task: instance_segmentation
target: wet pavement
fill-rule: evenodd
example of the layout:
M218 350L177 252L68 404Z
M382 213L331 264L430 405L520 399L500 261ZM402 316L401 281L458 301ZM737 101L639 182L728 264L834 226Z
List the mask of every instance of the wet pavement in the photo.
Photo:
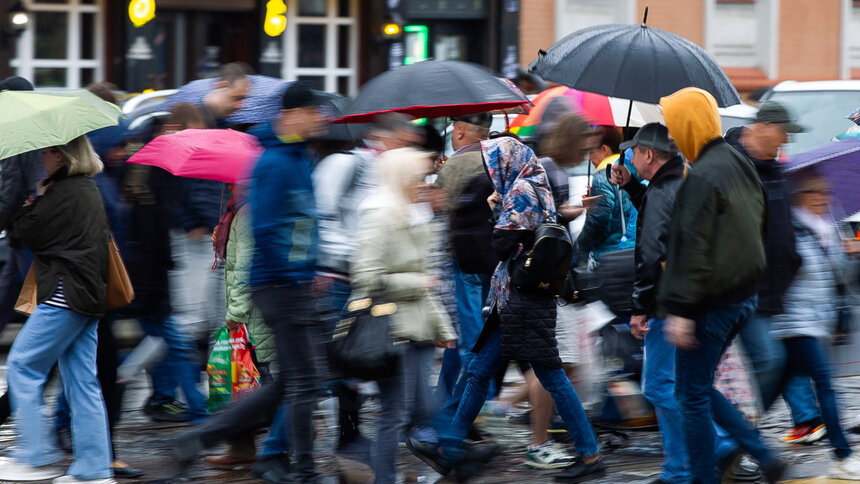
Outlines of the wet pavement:
M123 407L123 415L115 436L118 458L147 472L145 478L124 480L122 482L142 482L171 476L174 469L171 446L172 440L180 432L189 428L185 425L152 423L140 410L149 393L147 379L142 375L128 384ZM469 481L476 483L508 484L513 482L550 483L557 471L541 471L525 468L523 464L530 431L526 425L514 423L505 418L483 416L480 425L502 445L502 453L492 460L481 476ZM760 427L768 445L778 451L790 464L788 479L804 479L796 482L813 483L840 482L815 477L825 475L830 456L829 447L826 441L810 446L796 446L783 443L780 439L791 427L786 407L780 401L762 421ZM606 477L588 482L640 484L649 483L658 477L661 458L660 438L656 431L641 432L631 431L627 442L605 453L609 468ZM346 464L350 469L367 470L357 463L338 460L333 451L335 440L335 420L330 405L321 404L315 414L317 462L325 484L348 482L339 479L341 464ZM843 425L856 424L860 411L860 377L848 377L835 380ZM414 457L402 445L398 462L399 482L454 482L449 479L444 479ZM219 471L208 468L199 460L189 468L187 475L192 482L223 483L248 483L261 481L248 477L246 471ZM369 397L362 409L365 435L372 435L378 408L376 400ZM0 454L7 455L14 444L15 426L11 421L0 428ZM47 393L48 406L52 409L57 384L52 382ZM856 448L860 448L860 434L849 432L849 439ZM513 366L507 378L513 382L522 380ZM5 366L0 366L0 380L5 388ZM212 455L226 448L222 446L211 450ZM610 436L602 433L601 440L606 441Z

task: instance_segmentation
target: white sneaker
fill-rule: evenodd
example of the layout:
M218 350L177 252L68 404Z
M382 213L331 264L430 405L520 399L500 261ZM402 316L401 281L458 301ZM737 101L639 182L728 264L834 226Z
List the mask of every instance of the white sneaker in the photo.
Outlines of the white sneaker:
M847 458L840 461L838 460L834 460L828 472L828 478L848 480L856 480L860 481L860 453L854 452Z
M575 461L575 457L569 454L563 446L552 441L548 441L537 448L528 448L526 454L526 459L524 465L531 468L542 469L555 469L566 468L572 465Z
M70 475L64 475L53 480L53 484L117 484L116 480L112 478L82 479L78 479Z
M18 462L12 459L4 459L0 465L0 481L17 482L25 482L46 480L55 478L63 474L62 470L50 465L44 466L32 466Z

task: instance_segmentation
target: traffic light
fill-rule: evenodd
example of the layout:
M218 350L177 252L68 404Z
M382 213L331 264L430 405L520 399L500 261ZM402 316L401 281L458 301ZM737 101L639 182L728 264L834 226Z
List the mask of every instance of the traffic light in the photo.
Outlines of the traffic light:
M287 8L283 0L269 0L266 4L266 14L264 22L264 32L271 37L276 37L283 33L286 27L287 21L286 16Z
M155 0L131 0L128 9L129 18L135 27L141 27L155 17Z
M402 30L400 25L393 22L388 22L383 27L383 34L386 38L391 39L398 37L401 34Z

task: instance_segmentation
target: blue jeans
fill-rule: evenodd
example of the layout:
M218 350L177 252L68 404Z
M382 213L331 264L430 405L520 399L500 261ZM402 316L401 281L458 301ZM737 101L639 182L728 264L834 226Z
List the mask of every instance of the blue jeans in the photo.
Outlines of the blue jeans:
M462 442L485 401L490 381L498 371L502 363L501 354L501 331L496 327L470 365L467 371L467 382L458 408L450 425L438 428L440 443L447 454L456 460L463 454ZM551 368L532 362L535 375L552 397L578 452L585 458L600 454L598 442L579 399L562 368Z
M755 298L705 311L696 318L695 331L698 346L691 350L676 349L676 395L683 413L686 438L693 478L704 484L718 484L717 457L714 452L716 438L714 426L714 421L727 431L732 438L763 466L771 465L773 458L771 453L762 443L756 430L750 426L739 412L714 386L715 371L721 357L733 339L753 314L756 306Z
M410 424L424 421L433 414L434 406L427 379L432 367L434 352L434 347L429 344L410 343L402 346L403 351L400 358L398 372L396 376L378 381L380 392L381 413L377 423L377 434L371 450L371 461L375 476L375 484L394 484L397 476L395 466L399 442L402 440Z
M19 444L15 451L15 459L28 465L39 466L51 464L58 460L50 423L42 411L44 403L42 393L49 372L54 363L58 361L64 389L72 410L71 427L75 458L67 474L79 479L95 479L112 477L113 473L110 467L112 459L106 412L96 373L97 329L98 319L81 315L72 311L39 304L20 331L9 353L7 378L9 382L12 410L18 414L16 420L20 436Z
M661 434L664 458L660 479L666 482L677 483L688 483L691 478L682 411L675 395L675 349L665 338L663 331L664 318L652 318L649 322L650 331L644 335L645 349L645 358L643 370L643 395L655 408ZM718 458L722 458L737 448L737 444L730 439L725 432L715 424L716 442L714 451Z
M437 386L437 398L443 401L452 395L457 380L461 372L461 368L466 368L473 357L472 349L476 343L483 328L483 308L489 292L491 274L469 274L461 271L455 259L452 264L457 308L457 318L459 325L459 336L456 350L446 350L443 355L443 361Z
M780 386L768 396L766 402L770 403L777 397L779 388L787 384L799 375L814 380L816 394L831 445L835 448L835 454L838 459L844 459L851 455L852 451L843 432L839 418L835 394L831 385L830 372L830 364L819 341L811 337L794 337L782 341L788 357L786 361L785 372L782 377Z
M784 351L781 344L769 335L771 320L770 316L756 313L739 334L742 344L753 367L753 371L759 387L759 395L764 395L771 392L779 385L785 362ZM782 395L791 412L795 425L813 420L820 417L809 378L796 376L785 385Z
M272 420L269 431L269 435L263 442L263 448L259 454L260 459L281 455L289 450L289 440L287 432L289 416L289 408L282 402Z
M202 394L197 386L200 379L200 372L196 358L197 350L194 341L177 327L175 320L169 316L160 320L146 319L138 319L142 332L149 336L155 336L163 338L168 348L167 356L150 371L153 387L152 403L157 404L166 403L176 400L176 386L181 387L188 405L188 412L190 421L199 421L209 416L207 409L207 397Z

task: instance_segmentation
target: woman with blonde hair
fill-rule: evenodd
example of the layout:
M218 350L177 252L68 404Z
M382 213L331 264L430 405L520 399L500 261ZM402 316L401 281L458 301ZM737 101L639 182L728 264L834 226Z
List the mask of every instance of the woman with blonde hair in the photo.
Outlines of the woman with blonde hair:
M377 162L381 183L378 194L370 200L361 218L358 250L352 261L350 275L354 287L351 300L381 294L388 301L396 303L398 307L391 320L391 336L408 341L400 346L399 369L395 377L378 381L382 409L377 430L377 437L370 452L376 483L394 483L396 478L395 463L398 445L411 422L420 422L434 413L428 381L435 347L454 348L457 337L447 315L432 292L438 286L438 280L428 274L428 258L432 232L433 211L429 203L425 178L432 173L433 165L428 154L411 148L402 148L386 151Z
M64 145L43 149L42 161L48 177L37 184L37 197L28 201L15 222L15 228L22 242L33 252L38 304L14 342L9 354L7 374L13 411L16 417L20 438L12 460L0 466L0 480L21 482L50 479L63 473L52 466L59 459L52 437L51 426L42 411L42 391L51 367L58 362L64 387L72 412L72 430L75 458L66 475L53 480L58 484L87 483L112 484L111 453L106 413L96 373L97 321L105 312L109 235L103 203L93 176L102 170L102 164L86 137L81 136Z

